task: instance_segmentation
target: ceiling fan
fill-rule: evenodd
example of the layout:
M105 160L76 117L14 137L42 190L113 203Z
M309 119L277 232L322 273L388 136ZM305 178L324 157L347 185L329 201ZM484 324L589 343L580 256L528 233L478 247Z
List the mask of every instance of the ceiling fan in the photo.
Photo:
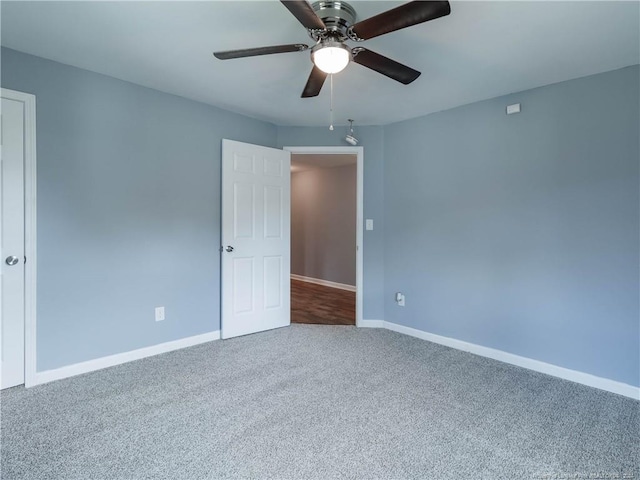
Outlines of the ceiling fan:
M303 98L314 97L319 94L327 76L341 71L352 61L364 66L406 85L418 78L420 72L384 56L362 47L351 48L344 43L348 40L359 42L450 14L450 6L448 1L413 1L356 23L356 11L350 4L341 0L317 1L310 5L306 0L281 0L281 2L307 30L309 35L316 43L311 49L311 59L314 65L301 96ZM304 51L311 48L303 43L214 52L216 58L223 60L271 54Z

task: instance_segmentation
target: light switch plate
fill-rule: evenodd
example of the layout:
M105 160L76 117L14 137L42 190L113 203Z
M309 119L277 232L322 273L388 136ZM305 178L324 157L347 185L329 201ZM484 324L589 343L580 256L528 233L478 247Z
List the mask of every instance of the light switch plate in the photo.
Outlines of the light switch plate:
M373 230L373 219L366 219L366 227L365 225L366 230Z

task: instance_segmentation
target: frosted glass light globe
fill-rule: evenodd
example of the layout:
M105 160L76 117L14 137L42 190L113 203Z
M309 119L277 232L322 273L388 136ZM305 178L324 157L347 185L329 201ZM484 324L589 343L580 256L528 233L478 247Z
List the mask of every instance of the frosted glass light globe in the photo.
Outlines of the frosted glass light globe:
M324 46L312 52L312 59L314 63L319 69L328 74L333 74L342 71L348 64L350 60L350 52L345 46Z

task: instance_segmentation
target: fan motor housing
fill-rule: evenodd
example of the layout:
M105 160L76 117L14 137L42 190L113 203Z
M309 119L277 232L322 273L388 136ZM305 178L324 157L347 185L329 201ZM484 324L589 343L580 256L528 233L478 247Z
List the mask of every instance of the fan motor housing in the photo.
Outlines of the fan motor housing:
M325 25L328 32L338 37L343 40L347 38L347 29L356 22L356 12L354 8L346 2L337 0L329 0L325 1L316 1L311 5L316 14L321 18Z

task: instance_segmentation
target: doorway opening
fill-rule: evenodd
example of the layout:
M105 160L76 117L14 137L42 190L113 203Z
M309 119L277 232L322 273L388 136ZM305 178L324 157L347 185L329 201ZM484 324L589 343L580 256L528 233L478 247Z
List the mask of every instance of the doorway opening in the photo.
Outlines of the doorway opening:
M335 325L359 325L361 320L362 256L362 147L285 147L291 154L291 323Z

